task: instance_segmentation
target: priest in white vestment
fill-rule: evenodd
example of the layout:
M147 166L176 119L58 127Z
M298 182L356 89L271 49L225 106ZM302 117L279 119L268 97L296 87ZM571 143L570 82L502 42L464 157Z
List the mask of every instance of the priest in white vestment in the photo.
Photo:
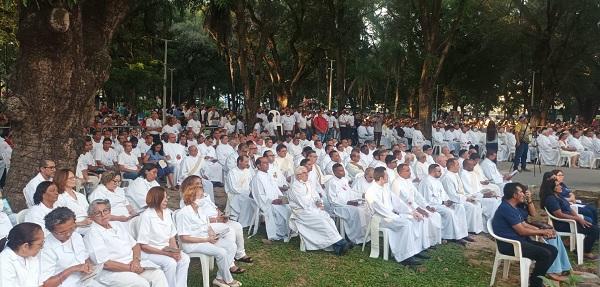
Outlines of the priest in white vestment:
M359 151L355 151L350 154L350 161L345 165L349 177L354 180L358 174L362 173L364 174L366 166L361 165L360 157L360 153Z
M448 172L441 179L443 186L447 193L450 200L462 204L465 208L469 232L477 234L483 232L483 212L480 200L480 196L467 194L465 191L464 185L459 173L460 167L457 159L450 159L447 163Z
M576 130L568 139L568 145L572 146L572 147L576 148L577 152L580 153L579 164L580 167L582 167L586 168L590 166L591 160L595 153L591 150L586 149L584 145L582 144L580 140L582 132L580 130Z
M223 182L223 176L222 165L218 162L215 149L213 145L213 137L207 137L204 142L198 145L199 152L204 158L206 162L206 166L205 173L206 177L212 182Z
M468 237L468 229L465 209L463 205L454 202L450 200L440 180L441 174L441 167L436 164L429 166L429 175L420 182L419 186L419 190L428 204L441 214L442 218L442 239L455 240L460 244L464 245L466 244L465 240L468 241L473 240Z
M537 138L537 142L540 160L540 163L546 165L555 165L558 160L559 155L559 151L558 142L554 142L550 139L549 135L551 134L551 129L548 128L543 130L541 134Z
M289 154L286 146L282 144L281 144L276 147L276 151L277 155L275 157L275 161L274 163L277 167L283 173L286 178L291 178L294 172L294 161L293 156Z
M415 211L411 211L407 206L403 209L399 210L393 208L390 191L388 187L387 174L384 167L377 167L374 171L374 182L365 193L365 197L370 211L375 220L374 222L379 221L379 228L388 234L390 248L395 259L399 262L405 265L421 265L420 261L413 257L421 252L421 232L419 229L422 225L423 216Z
M503 174L499 171L497 166L494 162L497 155L495 151L491 150L486 153L486 158L481 161L479 165L483 174L485 178L489 179L490 183L496 185L499 191L498 195L502 195L503 188L506 183L511 182L512 177L511 174Z
M289 205L292 211L290 222L290 228L294 231L299 233L304 243L306 250L317 250L322 249L335 251L338 256L348 249L346 242L337 231L335 223L324 209L320 196L312 190L307 182L308 178L308 171L305 167L299 166L295 172L295 179L292 184L289 194Z
M411 179L411 174L410 167L404 163L397 166L398 177L391 183L391 191L393 196L395 195L407 205L412 211L416 211L422 214L424 221L422 243L423 241L423 249L427 249L431 246L440 244L442 240L441 231L441 214L430 207L414 185Z
M291 211L282 193L279 189L273 177L269 176L268 171L269 164L267 158L261 157L259 161L257 174L252 178L250 185L251 192L265 218L265 223L268 240L289 240L289 227L288 220L291 214Z
M177 184L180 185L184 179L192 175L198 176L202 179L203 189L205 193L209 195L212 201L214 202L214 188L212 183L206 175L207 166L207 162L201 154L200 156L197 146L191 145L188 149L189 155L185 156L181 162L180 175Z
M216 153L216 157L223 170L223 172L227 173L227 159L230 155L235 153L235 151L234 147L230 144L228 135L222 135L220 139L220 143L217 145L215 149Z
M346 177L344 169L341 164L337 163L333 166L334 176L325 183L325 190L326 196L332 208L333 213L342 219L342 223L344 227L345 233L348 238L352 243L357 244L363 243L365 233L366 234L370 218L370 215L365 205L358 204L358 200L363 198L353 192L354 190L350 186Z
M373 182L373 173L374 169L372 168L367 168L364 173L363 175L357 177L352 183L352 188L355 194L358 198L364 198L364 194L369 187Z
M173 133L168 133L168 142L163 144L163 149L166 156L169 156L169 160L167 161L169 165L174 167L174 178L177 179L180 177L181 171L181 162L183 158L186 154L185 147L182 145L176 142L177 136Z
M468 159L463 162L463 169L460 174L465 189L465 193L471 196L476 196L481 203L483 211L483 226L484 232L487 232L487 226L486 224L487 220L493 216L501 202L501 197L503 193L497 189L497 186L489 183L475 172L473 168L475 164L473 160Z
M250 183L254 174L253 170L249 168L249 160L248 156L243 156L238 159L237 166L231 170L227 175L224 187L227 194L227 203L225 213L230 215L231 219L236 221L241 224L242 227L246 227L252 224L252 220L257 208L255 201L250 196Z

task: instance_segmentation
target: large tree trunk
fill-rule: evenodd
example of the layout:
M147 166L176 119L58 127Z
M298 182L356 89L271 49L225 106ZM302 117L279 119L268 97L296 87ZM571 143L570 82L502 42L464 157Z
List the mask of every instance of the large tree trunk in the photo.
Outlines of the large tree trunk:
M44 159L51 159L56 161L59 167L75 168L78 152L83 145L83 129L92 123L94 107L94 96L108 78L111 61L108 50L114 31L126 16L128 9L127 0L88 0L71 7L51 6L50 1L38 1L27 6L20 5L17 37L20 42L20 49L15 68L9 82L10 92L6 100L8 113L11 119L14 144L12 160L4 193L16 213L26 207L22 189L37 171L38 163Z

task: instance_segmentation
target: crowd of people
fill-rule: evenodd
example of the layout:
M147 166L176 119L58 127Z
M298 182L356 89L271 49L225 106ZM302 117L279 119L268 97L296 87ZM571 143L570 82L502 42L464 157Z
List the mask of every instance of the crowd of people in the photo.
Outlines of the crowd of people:
M539 159L542 163L557 164L547 158L546 139L552 145L554 136L561 140L570 128L565 124L543 127L529 127L526 117L520 117L514 128L506 122L498 126L492 121L471 121L458 125L443 121L434 122L432 138L426 140L417 123L409 119L390 118L378 113L363 116L344 109L338 114L322 111L312 112L290 109L267 112L259 110L251 132L246 133L244 120L235 113L204 108L175 109L164 124L156 110L138 126L113 127L111 111L100 112L93 127L86 131L85 148L74 169L60 168L50 158L39 163L39 171L23 190L28 207L22 221L17 224L15 214L0 213L0 249L0 286L186 286L191 252L214 256L218 267L214 286L242 286L232 275L247 272L240 264L254 262L245 252L243 228L254 228L254 235L262 218L265 226L265 245L299 236L302 250L326 250L342 257L353 246L371 241L371 258L379 255L379 229L387 234L392 257L402 265L415 266L429 259L428 250L446 241L464 246L475 240L471 235L488 232L486 222L493 218L494 231L501 236L531 243L531 257L538 261L530 282L539 287L537 275L547 275L556 280L566 280L564 272L570 270L568 259L561 257L557 268L549 268L557 254L564 250L561 240L550 240L555 234L526 223L527 215L534 214L525 186L512 182L513 173L501 173L496 161L513 159L513 169L527 171L527 163ZM592 206L580 206L574 211L575 197L565 184L562 172L558 170L545 178L541 189L542 205L558 217L576 219L586 237L585 258L597 260L591 249L598 236L596 208ZM227 198L222 210L216 206L214 187L223 187ZM543 235L554 248L528 240L529 235ZM592 155L578 157L573 166L589 163L600 149L594 149ZM600 147L600 141L591 129L584 131L594 147ZM168 206L168 195L179 192L180 206ZM572 127L574 140L582 138L579 127ZM569 228L556 223L556 230ZM556 155L564 153L560 145ZM510 250L498 242L498 248Z

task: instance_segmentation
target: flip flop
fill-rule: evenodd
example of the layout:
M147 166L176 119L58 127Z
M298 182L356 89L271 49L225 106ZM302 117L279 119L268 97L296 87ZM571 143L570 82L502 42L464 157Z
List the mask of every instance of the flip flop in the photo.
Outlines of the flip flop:
M253 263L253 261L252 257L246 256L245 257L238 259L235 260L237 261L247 263Z
M236 267L238 268L233 271L229 271L233 274L241 274L246 272L246 270L242 268L238 267Z

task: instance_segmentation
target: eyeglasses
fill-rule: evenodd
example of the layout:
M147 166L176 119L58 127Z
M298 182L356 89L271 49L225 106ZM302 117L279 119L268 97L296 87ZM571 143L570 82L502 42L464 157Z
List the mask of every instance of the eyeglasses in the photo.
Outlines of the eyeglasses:
M56 169L56 166L46 166L42 168L52 169Z
M100 211L98 211L93 213L94 216L97 217L101 216L102 215L106 215L110 214L110 211L112 211L108 208Z

